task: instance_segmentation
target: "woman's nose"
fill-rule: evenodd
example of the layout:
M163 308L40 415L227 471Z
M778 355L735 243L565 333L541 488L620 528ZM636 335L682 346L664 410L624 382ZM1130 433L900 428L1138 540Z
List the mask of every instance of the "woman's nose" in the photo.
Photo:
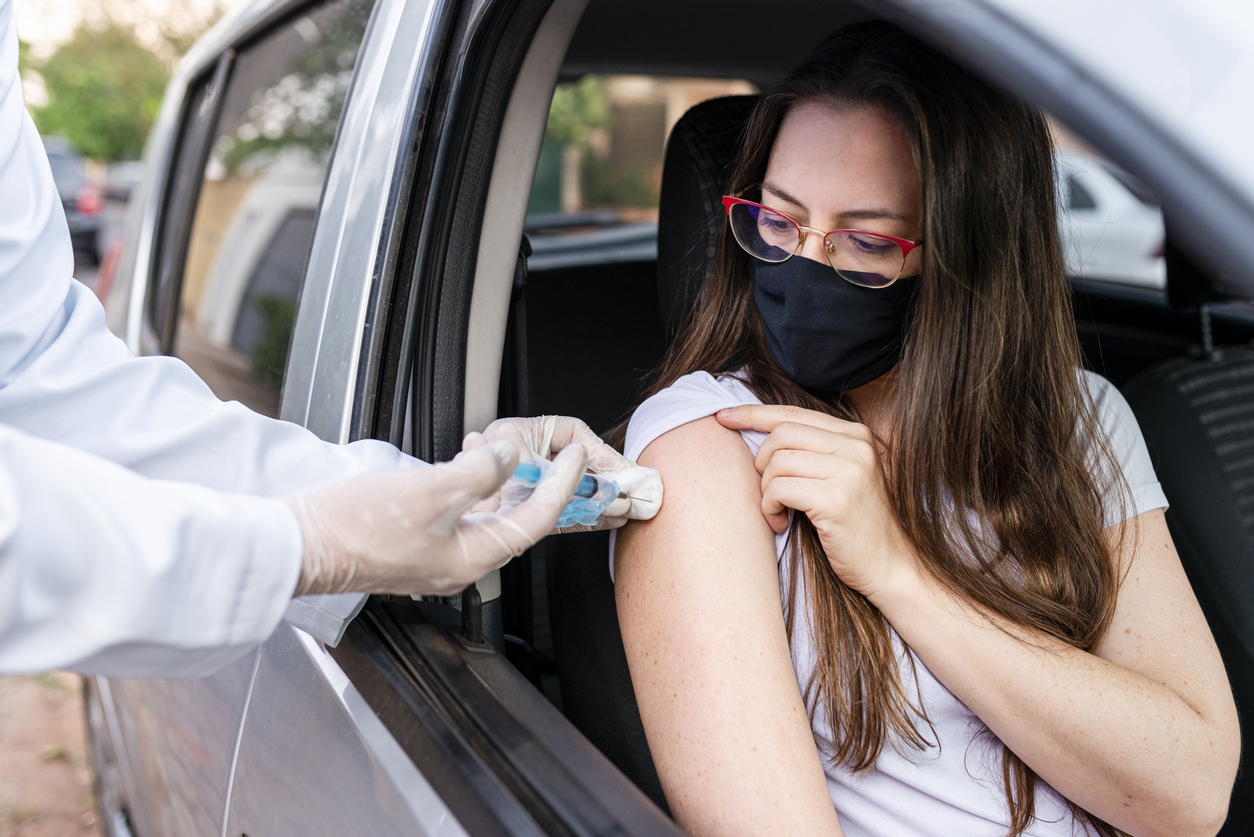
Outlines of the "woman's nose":
M826 264L828 260L824 242L824 237L819 234L811 232L807 232L802 248L798 251L797 255Z

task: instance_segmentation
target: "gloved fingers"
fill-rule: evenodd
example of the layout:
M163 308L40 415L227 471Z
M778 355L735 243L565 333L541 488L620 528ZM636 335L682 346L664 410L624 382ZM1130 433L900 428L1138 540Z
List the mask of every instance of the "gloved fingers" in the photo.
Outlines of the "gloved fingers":
M553 451L559 451L573 444L581 445L588 454L589 460L588 470L593 473L615 471L636 465L602 440L585 422L576 418L564 416L551 416L553 430L550 444Z
M487 572L528 549L553 530L554 526L573 493L586 468L586 453L577 446L559 454L554 460L552 474L540 483L526 500L506 512L489 515L466 516L458 523L478 570Z
M519 450L520 460L536 458L549 459L551 454L550 442L553 432L553 417L549 416L540 417L508 418L495 420L480 434L488 441L508 441Z
M467 450L478 444L480 436L489 441L504 440L512 443L520 450L520 459L537 458L548 459L558 452L573 445L584 447L589 459L588 470L594 473L621 470L635 465L601 439L585 422L573 417L548 415L536 417L522 417L499 419L488 426L482 434L469 434L463 442L463 449Z
M491 514L499 511L502 503L499 490L488 497L473 504L464 514Z
M518 463L518 453L513 445L503 442L490 442L457 455L454 460L436 465L432 470L436 475L435 501L443 504L444 510L435 524L442 530L449 531L460 517L480 502L489 501L499 490L503 482L512 474ZM413 473L423 474L425 469Z
M632 506L632 501L630 496L623 496L621 486L620 487L620 496L610 503L601 516L603 518L621 518L625 521Z
M556 532L560 534L570 534L586 532L605 531L620 528L628 522L627 517L609 517L603 514L593 525L578 525L557 529Z

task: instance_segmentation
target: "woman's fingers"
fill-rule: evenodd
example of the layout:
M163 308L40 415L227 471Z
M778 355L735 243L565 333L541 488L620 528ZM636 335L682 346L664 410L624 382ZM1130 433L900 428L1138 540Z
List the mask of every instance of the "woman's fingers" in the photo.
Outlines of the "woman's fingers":
M794 449L776 450L765 467L762 478L763 512L774 531L781 532L787 527L786 508L807 514L813 521L816 515L829 516L846 508L850 494L856 494L868 485L866 478L869 473L865 456L872 455L866 442L850 441L843 450L830 454Z
M761 484L764 491L771 480L782 477L799 477L811 479L825 479L837 473L840 465L838 458L830 455L803 450L785 449L776 452L770 459L762 473Z
M845 427L857 424L828 414L792 406L776 405L743 405L721 410L716 415L716 419L726 428L738 430L754 430L767 433L773 432L777 425L784 423L804 424L837 432Z
M777 477L764 486L761 508L764 516L775 534L781 534L788 529L787 511L791 509L805 514L809 514L819 493L822 489L822 481L800 477Z
M846 422L838 430L831 430L806 424L788 423L779 423L762 444L755 459L755 466L760 473L765 473L766 468L777 452L785 450L807 451L823 455L861 458L874 453L871 433L862 425Z

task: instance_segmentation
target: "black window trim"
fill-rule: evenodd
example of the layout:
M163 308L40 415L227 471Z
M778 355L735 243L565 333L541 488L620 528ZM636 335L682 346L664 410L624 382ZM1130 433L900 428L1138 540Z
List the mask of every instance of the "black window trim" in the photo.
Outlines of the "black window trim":
M370 294L349 438L379 438L400 445L409 401L415 454L431 462L450 457L461 441L468 315L482 222L498 137L515 79L551 0L469 0L447 5L430 36L434 54L428 82L416 85L396 176ZM458 642L455 631L428 622L417 604L374 595L332 654L371 707L467 829L475 834L679 835L673 823L603 755L499 652Z
M219 55L211 70L205 72L188 84L183 103L178 139L173 147L158 208L158 225L154 241L154 254L148 279L144 313L157 337L159 350L164 354L172 354L184 275L185 262L205 168L211 151L210 141L219 118L236 53L235 48L228 48ZM201 173L190 188L176 195L181 160L185 151L195 154L194 171ZM213 112L198 126L196 109L207 105ZM213 99L196 105L202 89ZM178 227L172 227L176 209L180 210Z

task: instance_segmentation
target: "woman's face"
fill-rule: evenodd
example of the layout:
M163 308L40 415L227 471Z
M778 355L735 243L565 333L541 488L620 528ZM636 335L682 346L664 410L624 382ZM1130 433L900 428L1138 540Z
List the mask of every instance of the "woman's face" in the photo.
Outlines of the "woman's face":
M837 108L813 102L796 106L785 116L771 151L762 191L762 203L791 217L800 224L823 231L855 229L917 241L922 237L921 206L918 177L908 141L902 127L876 110L864 107ZM809 234L799 255L827 263L820 236ZM901 275L916 275L921 269L921 253L918 248L910 254Z

